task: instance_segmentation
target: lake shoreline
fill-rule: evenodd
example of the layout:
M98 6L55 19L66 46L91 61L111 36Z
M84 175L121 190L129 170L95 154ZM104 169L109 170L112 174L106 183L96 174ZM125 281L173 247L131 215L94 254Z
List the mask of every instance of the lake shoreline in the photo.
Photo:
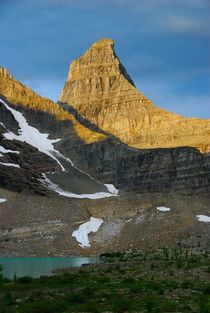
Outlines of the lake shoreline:
M9 279L13 279L14 277L18 277L29 276L35 278L42 276L46 276L53 275L55 270L67 268L80 267L85 264L93 264L100 263L101 261L100 257L56 257L52 258L50 257L46 257L41 258L37 257L29 258L31 257L23 258L0 258L0 264L3 268L2 274Z

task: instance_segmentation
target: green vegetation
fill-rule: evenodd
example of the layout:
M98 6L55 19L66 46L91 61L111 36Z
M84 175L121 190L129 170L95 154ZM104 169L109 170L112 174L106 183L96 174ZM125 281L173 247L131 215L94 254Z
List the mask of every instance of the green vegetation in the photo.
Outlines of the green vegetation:
M206 313L210 312L210 283L209 279L210 257L208 251L193 251L179 247L171 249L160 249L155 251L137 252L113 253L102 255L106 262L105 264L98 264L86 266L75 269L70 269L49 277L44 276L34 279L27 277L18 278L14 281L9 281L1 277L0 290L0 313L6 313L15 312L20 313L89 312L93 313L108 312L140 312L148 313L175 312L185 312Z

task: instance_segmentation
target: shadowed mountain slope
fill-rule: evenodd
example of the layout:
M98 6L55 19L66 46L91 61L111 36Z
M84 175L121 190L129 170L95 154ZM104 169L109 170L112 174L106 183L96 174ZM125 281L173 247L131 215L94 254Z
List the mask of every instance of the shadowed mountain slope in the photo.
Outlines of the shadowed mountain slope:
M9 74L8 70L0 67L0 95L15 106L18 106L22 108L30 109L34 111L40 111L45 112L53 117L58 121L69 121L71 122L76 133L85 143L89 143L104 139L105 135L95 132L94 132L80 124L73 115L65 111L52 101L46 98L42 97L26 86L20 82L16 80L13 76Z

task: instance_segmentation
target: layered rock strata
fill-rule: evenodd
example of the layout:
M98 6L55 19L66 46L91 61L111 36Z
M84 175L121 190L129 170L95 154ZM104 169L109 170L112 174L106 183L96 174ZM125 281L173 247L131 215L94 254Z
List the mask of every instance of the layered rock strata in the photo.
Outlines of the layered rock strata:
M100 133L95 132L85 127L78 122L73 115L65 111L56 104L52 100L42 97L26 86L20 82L13 78L13 76L9 74L8 70L0 66L0 96L2 96L9 102L14 106L18 106L21 109L30 109L33 111L41 112L45 112L51 119L62 122L70 122L72 125L75 132L85 143L89 143L104 139L106 136Z
M10 105L17 106L23 113L30 125L35 127L44 133L48 133L54 138L60 138L61 140L55 144L55 148L71 159L77 167L92 175L95 178L104 183L112 183L122 191L150 192L157 191L172 191L186 194L199 193L204 194L210 192L210 156L207 154L201 154L197 149L188 147L161 149L138 149L129 147L119 139L108 134L104 135L99 132L94 131L78 122L72 114L59 107L55 103L36 94L31 90L17 81L4 71L0 78L0 93L5 98L10 99ZM21 164L22 170L13 168L7 168L10 170L5 171L5 167L1 166L0 170L1 182L1 187L17 191L30 190L34 190L40 194L44 191L40 189L40 184L34 184L40 178L43 171L49 171L55 169L55 164L45 156L39 153L26 144L25 145L17 142L8 142L2 135L0 138L1 145L6 148L20 151L20 154L7 154L2 161ZM7 128L15 133L19 131L14 119L4 106L0 106L0 122L4 124ZM53 110L56 112L62 112L66 119L59 119L59 114L52 114ZM78 130L78 124L84 131L84 137ZM1 136L5 131L1 123L0 128ZM128 76L127 78L132 85L132 82Z
M71 63L68 77L60 97L60 103L67 103L75 108L81 116L100 128L116 136L129 145L140 148L163 148L187 146L199 148L203 152L208 152L210 149L210 120L204 120L196 118L185 118L180 115L168 112L155 106L146 96L139 92L115 53L113 39L102 39L93 44L84 55Z
M161 149L138 149L129 147L116 138L108 138L102 141L86 145L79 142L74 142L67 136L65 139L57 144L58 149L62 151L65 155L70 156L76 166L91 174L95 178L102 182L108 181L112 183L123 193L125 191L134 192L157 192L170 191L187 195L191 195L195 193L200 194L206 194L210 193L210 155L200 153L196 148L184 147Z

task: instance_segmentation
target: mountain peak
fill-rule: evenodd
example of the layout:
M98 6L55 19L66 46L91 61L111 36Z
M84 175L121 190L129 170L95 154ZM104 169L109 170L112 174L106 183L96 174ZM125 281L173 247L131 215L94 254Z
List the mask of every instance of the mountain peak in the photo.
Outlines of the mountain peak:
M113 47L114 45L114 41L110 38L103 38L95 42L92 46L94 48L102 47L106 46L110 46Z
M132 80L121 63L114 50L114 41L109 38L104 38L97 41L85 52L83 56L75 60L71 63L67 80L70 82L83 79L88 78L92 81L91 85L98 84L97 80L100 78L103 81L101 85L103 92L109 91L109 88L116 76L117 77L123 76L128 82L134 86L134 84ZM63 93L60 99L63 103Z
M61 103L69 104L75 108L81 117L87 120L101 129L118 137L128 145L140 148L159 148L189 146L202 148L203 151L209 149L209 143L210 121L193 118L185 118L177 114L166 111L154 105L151 100L136 89L132 80L121 63L114 50L114 43L112 39L104 38L94 43L82 56L71 63L67 81L63 89L60 99Z

